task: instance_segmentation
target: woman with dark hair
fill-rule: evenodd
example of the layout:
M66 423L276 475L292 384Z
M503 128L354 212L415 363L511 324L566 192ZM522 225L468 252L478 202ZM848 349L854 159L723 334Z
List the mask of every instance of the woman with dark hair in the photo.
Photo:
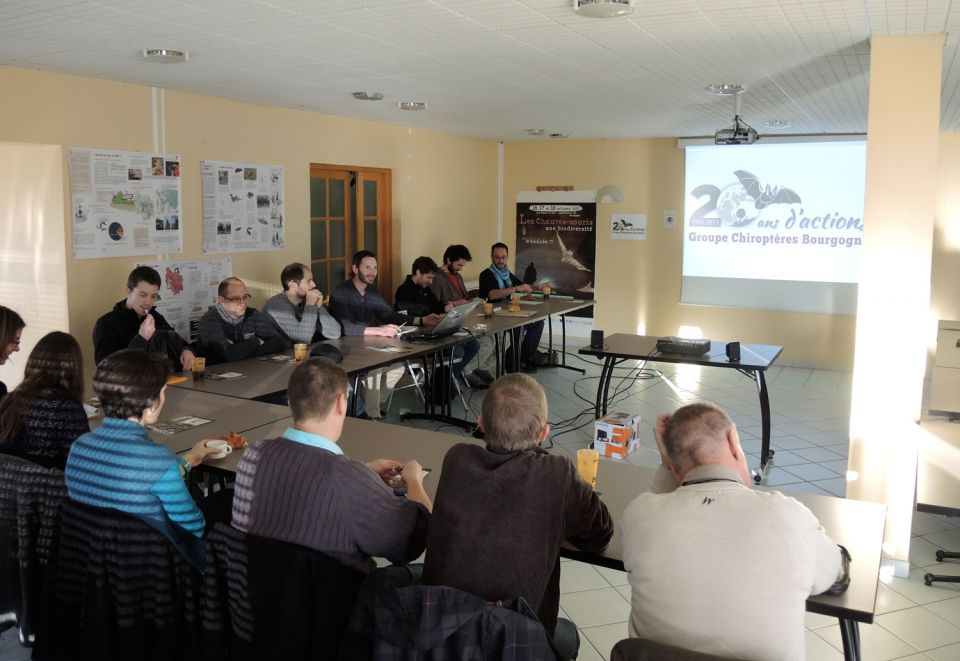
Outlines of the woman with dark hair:
M190 450L178 455L151 440L145 427L158 421L164 403L169 367L164 357L138 349L125 349L107 356L96 368L93 385L105 417L100 427L82 436L72 445L66 466L65 475L69 498L86 505L122 511L140 519L166 536L197 567L202 563L204 518L187 489L183 476L207 455L217 452L200 441Z
M4 365L13 352L19 351L22 330L25 326L25 323L18 313L4 306L0 306L0 365ZM0 380L0 398L3 398L7 392L7 386Z
M44 336L30 353L25 367L24 380L0 402L0 452L15 455L47 467L64 469L70 446L80 435L89 432L87 417L82 404L83 386L82 351L76 340L68 333L56 331Z

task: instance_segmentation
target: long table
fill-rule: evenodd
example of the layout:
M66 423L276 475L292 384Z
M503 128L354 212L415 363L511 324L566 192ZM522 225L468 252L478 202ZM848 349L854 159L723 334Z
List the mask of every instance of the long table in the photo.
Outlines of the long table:
M734 362L727 360L725 349L726 342L712 341L708 353L699 356L691 355L662 353L656 348L659 337L622 334L615 334L604 339L603 348L584 347L579 350L580 354L603 358L603 363L595 403L595 414L598 419L607 413L609 389L615 366L623 360L633 360L693 365L704 367L735 369L754 380L757 386L761 415L762 434L761 461L759 469L754 475L755 482L760 482L769 460L773 455L770 445L771 424L769 395L764 374L782 352L783 346L741 343L741 360Z
M582 369L566 365L566 331L565 316L571 312L595 305L596 300L544 298L540 297L533 300L520 300L521 312L533 312L528 316L513 316L509 313L497 312L491 317L486 317L480 312L476 312L464 321L464 327L477 336L490 335L495 339L498 377L502 372L502 354L505 349L500 342L500 335L520 326L526 325L546 319L548 326L548 353L552 354L553 347L552 322L554 316L560 316L562 333L561 346L561 363L557 365L550 363L542 367L568 369L585 373ZM520 343L512 345L514 365L519 365ZM485 326L485 330L478 330L478 324ZM501 309L509 303L505 301L500 304Z
M186 381L174 385L178 388L230 396L245 399L258 399L286 391L289 379L296 365L292 349L272 357L257 357L235 362L219 364L208 368L202 380L193 380L189 375ZM340 365L347 373L355 377L398 361L414 359L455 343L452 339L444 338L428 343L412 343L399 338L390 338L375 336L346 336L335 340L324 340L322 344L330 345L341 352L343 359ZM216 379L216 375L230 372L240 373L243 377L227 380ZM386 352L381 349L392 349L399 351Z
M390 338L375 336L348 336L321 342L339 350L344 358L339 365L350 375L354 392L358 391L360 381L366 373L395 363L422 359L426 356L436 354L447 360L452 360L452 348L459 343L488 334L493 335L497 342L498 374L500 369L499 333L547 318L552 331L552 316L560 315L562 320L569 312L593 305L593 300L558 300L550 299L523 303L523 307L534 313L529 317L514 317L498 314L491 318L473 315L463 321L467 335L456 334L430 340L411 341L400 337ZM203 379L198 380L187 374L187 379L173 385L178 389L209 393L251 400L273 401L286 390L289 379L296 364L293 360L292 349L272 357L257 357L235 362L218 364L208 368ZM452 416L449 396L445 391L437 404L428 400L423 415L411 413L410 417L426 417L472 430L475 423ZM239 378L223 379L217 376L226 373L241 374ZM563 348L565 349L566 336L564 324L563 335ZM549 348L553 346L552 332L549 337ZM485 324L485 330L478 329L477 324ZM447 382L444 387L448 389L453 386ZM565 367L565 354L561 367ZM519 352L519 344L513 349Z
M872 623L874 617L885 517L885 506L874 503L802 493L787 493L805 505L814 513L830 536L849 550L853 559L850 566L851 582L846 592L838 596L818 595L809 597L805 605L808 611L839 618L845 659L860 660L859 622ZM444 455L453 445L474 440L442 433L392 425L387 434L382 424L347 418L340 444L349 457L363 461L386 458L404 461L412 458L433 470L424 483L425 490L433 499L439 482ZM597 487L616 522L620 521L628 504L651 483L654 471L618 460L602 458L599 466ZM572 549L561 550L564 556L593 564L623 570L620 530L616 529L607 550L601 554L586 553ZM293 422L285 418L246 432L251 442L278 437ZM206 461L204 465L211 470L234 474L243 452L234 452L223 459Z

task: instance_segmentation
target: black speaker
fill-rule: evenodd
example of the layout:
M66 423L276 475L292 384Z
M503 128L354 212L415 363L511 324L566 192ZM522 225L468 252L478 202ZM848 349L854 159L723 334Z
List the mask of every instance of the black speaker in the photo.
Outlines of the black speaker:
M592 330L591 333L590 348L599 349L603 349L604 333L602 330Z
M731 342L726 345L726 355L729 362L739 362L741 357L741 347L740 342Z

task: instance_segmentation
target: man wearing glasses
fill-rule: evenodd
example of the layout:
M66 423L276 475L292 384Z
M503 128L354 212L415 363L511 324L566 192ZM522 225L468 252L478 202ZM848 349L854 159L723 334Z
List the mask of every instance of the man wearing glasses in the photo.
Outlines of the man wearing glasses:
M200 320L198 331L200 351L212 362L232 362L256 356L278 353L290 347L290 343L270 316L247 305L251 297L244 283L237 277L228 277L221 282L218 289L218 303L210 307Z

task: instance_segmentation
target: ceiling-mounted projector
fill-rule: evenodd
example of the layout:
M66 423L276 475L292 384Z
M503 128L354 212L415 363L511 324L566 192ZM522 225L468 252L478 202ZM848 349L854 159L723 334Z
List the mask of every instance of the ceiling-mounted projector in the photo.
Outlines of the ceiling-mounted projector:
M720 145L733 145L752 144L761 138L757 132L743 121L740 114L741 110L741 92L735 93L735 113L733 126L718 130L715 134L715 144Z
M756 131L741 121L738 115L735 119L734 126L727 128L718 130L715 135L715 144L720 145L731 145L752 144L761 138Z

